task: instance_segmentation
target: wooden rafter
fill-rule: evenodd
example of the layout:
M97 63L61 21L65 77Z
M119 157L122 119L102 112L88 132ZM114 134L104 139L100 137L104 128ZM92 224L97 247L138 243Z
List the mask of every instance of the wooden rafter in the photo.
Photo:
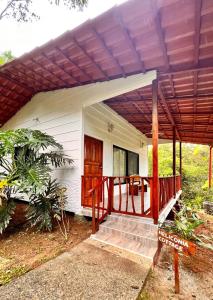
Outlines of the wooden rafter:
M199 62L199 52L200 38L201 20L201 14L202 4L202 0L196 0L195 2L194 0L195 8L195 26L194 43L194 65L197 66Z
M7 74L0 72L0 77L1 77L9 81L10 82L11 82L20 87L24 89L25 90L27 90L34 93L34 90L32 88L28 87L25 85L24 85L15 79L8 76Z
M114 11L114 16L119 25L122 32L128 45L132 51L133 54L135 58L138 62L140 66L141 71L144 72L145 72L145 67L143 62L140 56L140 55L136 49L136 45L134 43L133 39L132 39L128 30L126 27L124 22L120 14L119 13L118 9Z
M158 88L159 95L164 106L167 114L168 118L170 121L172 125L173 126L175 127L177 136L179 140L181 140L180 135L176 127L176 125L172 115L170 111L167 103L162 91L161 86L159 83Z
M102 69L99 64L96 63L94 59L93 59L91 55L89 55L87 51L86 51L82 45L80 45L80 44L74 36L72 39L72 40L74 44L89 60L94 66L95 64L96 69L107 79L109 79L109 78L108 74L104 71Z
M169 60L167 53L167 50L161 24L161 18L160 13L158 9L157 1L155 0L150 0L151 8L154 21L155 26L155 30L157 34L159 39L159 43L163 54L166 70L169 70L170 67Z
M33 91L36 91L41 88L42 85L43 84L34 78L28 75L19 68L14 67L13 70L16 72L14 72L9 69L5 69L4 72L7 72L8 76L9 75L15 76L20 82L27 82L27 85L31 88L35 90Z
M44 69L50 76L51 74L51 79L52 77L54 78L58 81L62 82L64 86L65 85L66 87L67 83L67 82L62 79L60 78L62 77L59 77L48 68L44 65L42 64L37 60L36 60L32 57L31 59L35 65L39 66L39 67Z
M82 68L72 59L65 53L65 51L58 47L55 47L56 50L68 61L84 75L84 76L88 77L89 80L91 80L91 82L94 82L93 78Z
M104 40L99 34L96 29L91 27L92 32L93 34L98 40L101 44L103 48L113 61L116 66L120 71L124 78L125 76L126 78L126 74L123 67L122 68L120 64L119 63L119 62L115 57L109 47L108 48Z
M49 82L50 85L51 83L51 86L55 86L55 83L50 79L46 77L37 70L36 70L33 68L31 69L32 73L36 73L34 74L38 76L42 79L42 86L44 81ZM32 60L31 59L32 64L37 66L35 62ZM24 68L28 67L24 64L22 64ZM49 88L51 87L47 86L47 84L44 85L48 88Z
M68 76L69 76L69 78L73 81L77 82L79 85L83 85L82 84L77 77L72 74L71 74L64 69L66 68L61 67L59 63L55 60L54 60L47 55L47 54L43 52L42 54L48 62L55 66L58 69ZM68 82L65 78L64 82L65 80L69 85L69 80Z

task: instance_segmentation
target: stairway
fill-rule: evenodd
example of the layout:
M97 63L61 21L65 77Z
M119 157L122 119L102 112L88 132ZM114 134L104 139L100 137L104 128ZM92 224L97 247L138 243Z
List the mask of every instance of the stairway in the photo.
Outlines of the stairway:
M111 245L120 248L130 251L152 260L153 261L155 255L158 247L158 240L157 235L158 229L157 225L155 225L148 220L146 221L140 219L140 218L123 215L112 214L108 216L106 220L99 226L99 231L95 234L91 236L92 239L100 241Z

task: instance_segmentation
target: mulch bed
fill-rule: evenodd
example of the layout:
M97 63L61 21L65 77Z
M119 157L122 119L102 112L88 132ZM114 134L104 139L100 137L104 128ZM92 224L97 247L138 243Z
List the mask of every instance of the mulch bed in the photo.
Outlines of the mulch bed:
M39 232L27 226L24 216L24 212L28 204L18 203L17 207L10 226L0 238L0 285L6 284L16 277L34 268L64 252L67 251L91 235L91 222L83 217L75 216L69 213L66 215L69 220L68 238L66 241L58 226L51 232Z

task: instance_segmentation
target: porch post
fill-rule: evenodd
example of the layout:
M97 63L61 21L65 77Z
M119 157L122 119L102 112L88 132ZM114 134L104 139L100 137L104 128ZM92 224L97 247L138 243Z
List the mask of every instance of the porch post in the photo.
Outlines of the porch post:
M158 224L159 210L159 184L158 163L158 101L157 88L158 88L157 84L157 80L153 80L152 85L152 141L153 151L152 155L153 163L153 169L152 173L153 177L153 183L152 188L153 186L152 199L153 217L155 225L156 224Z
M209 157L209 188L211 188L212 184L212 146L210 146Z
M179 156L180 162L179 166L180 180L180 186L182 190L182 143L180 140L179 147Z
M173 180L173 192L175 198L176 192L176 129L174 125L173 127L173 177L174 175Z

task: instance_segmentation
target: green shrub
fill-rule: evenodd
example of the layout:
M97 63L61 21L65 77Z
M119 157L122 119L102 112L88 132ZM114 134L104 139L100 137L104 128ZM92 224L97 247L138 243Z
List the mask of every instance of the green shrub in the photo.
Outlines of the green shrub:
M12 215L15 209L15 203L8 190L13 188L13 194L20 195L27 195L30 204L30 208L27 215L31 223L41 229L52 230L52 219L57 215L52 212L60 211L60 204L58 200L58 191L61 189L56 181L51 181L51 177L52 167L56 168L64 165L73 163L73 160L63 154L63 147L51 136L37 130L23 129L0 131L0 174L1 178L0 183L0 233L5 230L9 223Z

